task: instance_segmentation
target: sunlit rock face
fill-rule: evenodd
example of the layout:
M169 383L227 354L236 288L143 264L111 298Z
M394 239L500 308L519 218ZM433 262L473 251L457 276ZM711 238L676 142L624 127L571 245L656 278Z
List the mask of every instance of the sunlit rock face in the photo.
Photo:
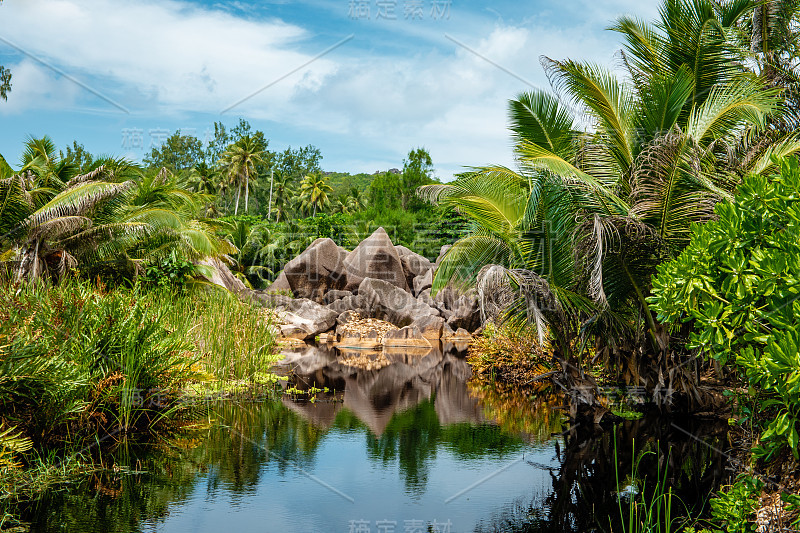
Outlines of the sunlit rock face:
M365 239L351 252L347 255L344 261L347 278L347 290L356 290L365 278L371 278L385 281L404 291L409 292L409 287L401 259L386 231L382 228L378 228L371 236Z
M346 251L329 238L323 238L315 241L301 254L285 265L283 272L293 293L296 297L312 299L317 302L322 302L327 291L344 289L347 284L347 279L345 273L345 261L348 255Z
M291 312L279 326L286 339L310 340L320 336L326 341L339 342L344 339L347 346L369 348L376 345L426 347L453 337L466 338L482 326L482 318L475 291L462 292L447 286L433 297L431 291L437 265L448 249L444 246L436 264L402 246L395 246L384 229L380 228L349 253L330 239L318 239L287 265L267 291L249 291L251 299L269 307L284 309ZM287 295L324 305L331 312L340 317L352 314L388 322L400 330L386 337L381 331L372 332L362 331L355 335L351 332L343 336L333 330L335 323L321 331L320 326L329 322L326 314L324 323L318 319L324 313L312 306L306 306L307 314L288 308Z

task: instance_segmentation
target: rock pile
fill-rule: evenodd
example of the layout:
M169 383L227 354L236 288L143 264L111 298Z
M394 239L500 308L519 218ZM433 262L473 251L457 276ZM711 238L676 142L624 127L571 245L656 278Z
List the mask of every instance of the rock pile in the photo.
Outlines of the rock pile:
M428 346L442 339L467 337L481 327L481 316L475 292L460 293L449 286L432 297L431 289L436 269L449 247L443 247L436 264L402 246L395 246L384 229L380 228L349 253L330 239L317 239L303 252L287 264L275 282L265 291L253 291L252 297L280 311L283 323L280 328L284 337L307 341L323 333L339 342L393 346Z

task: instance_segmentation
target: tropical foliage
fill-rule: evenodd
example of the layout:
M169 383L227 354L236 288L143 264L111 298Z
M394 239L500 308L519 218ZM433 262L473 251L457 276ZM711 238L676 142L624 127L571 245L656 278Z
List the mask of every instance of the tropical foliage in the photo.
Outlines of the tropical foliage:
M115 271L135 273L138 265L148 260L178 253L191 260L234 252L234 248L228 241L217 236L214 224L197 217L204 196L188 191L178 178L166 170L145 172L122 160L104 159L94 161L89 172L79 175L71 163L56 157L53 143L47 137L27 142L22 168L16 173L6 164L0 180L0 250L4 261L15 262L15 280L37 279L46 274L57 279L68 269L78 268L97 273L112 264Z
M800 192L800 167L795 159L784 162L781 175L769 178L753 175L743 180L733 201L716 205L717 220L694 228L690 244L677 258L659 267L654 283L652 305L661 321L677 325L689 321L693 328L688 347L724 363L735 362L735 368L747 382L759 406L758 411L766 415L767 424L761 436L760 456L773 457L784 445L800 458L798 435L800 428L800 304L796 301L800 283L800 214L796 200Z
M656 267L688 244L691 225L712 219L714 204L730 197L744 174L767 175L775 169L772 157L794 153L800 146L796 135L767 131L768 119L780 113L780 93L749 69L733 35L752 12L752 3L668 0L662 5L660 20L650 24L628 17L619 18L611 28L624 38L624 80L603 66L572 60L543 60L556 94L540 91L521 94L508 105L518 170L494 166L473 169L451 184L423 186L423 197L454 208L477 223L477 230L451 248L436 276L434 289L453 282L483 287L501 282L524 295L510 311L545 328L555 341L555 351L567 359L582 345L573 339L594 334L597 352L612 359L608 366L621 368L628 382L688 391L691 378L679 372L666 329L657 323L645 302ZM489 263L504 266L507 280L497 279L497 269L484 269Z

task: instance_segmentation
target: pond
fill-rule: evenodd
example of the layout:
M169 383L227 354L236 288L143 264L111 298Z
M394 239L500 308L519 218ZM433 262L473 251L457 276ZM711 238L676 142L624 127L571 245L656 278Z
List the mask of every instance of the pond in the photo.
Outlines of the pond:
M216 400L208 403L201 425L145 446L125 445L108 452L118 469L97 475L79 485L52 492L23 511L32 531L285 532L383 532L599 531L618 517L616 466L623 486L634 486L630 464L646 450L639 466L639 476L656 477L659 464L668 469L668 484L686 505L700 505L724 474L725 425L701 419L628 421L614 428L566 427L555 402L527 400L469 387L470 369L458 349L388 353L371 371L340 365L341 357L358 356L312 347L287 354L289 393L255 401Z

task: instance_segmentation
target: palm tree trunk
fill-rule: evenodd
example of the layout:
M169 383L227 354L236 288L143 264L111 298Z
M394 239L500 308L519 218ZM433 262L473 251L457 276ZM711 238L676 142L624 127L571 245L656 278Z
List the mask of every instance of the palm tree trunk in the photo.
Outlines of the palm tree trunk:
M659 338L659 330L653 318L652 313L639 286L632 275L628 268L626 261L623 259L621 263L626 274L634 289L637 296L637 299L642 307L648 327L648 332L650 335L651 341L656 352L659 353L666 350L666 347L662 345L662 341Z
M247 169L245 169L245 213L246 215L249 211L249 173Z
M238 215L238 210L240 202L241 187L241 183L239 182L237 186L237 192L235 210L235 216Z

